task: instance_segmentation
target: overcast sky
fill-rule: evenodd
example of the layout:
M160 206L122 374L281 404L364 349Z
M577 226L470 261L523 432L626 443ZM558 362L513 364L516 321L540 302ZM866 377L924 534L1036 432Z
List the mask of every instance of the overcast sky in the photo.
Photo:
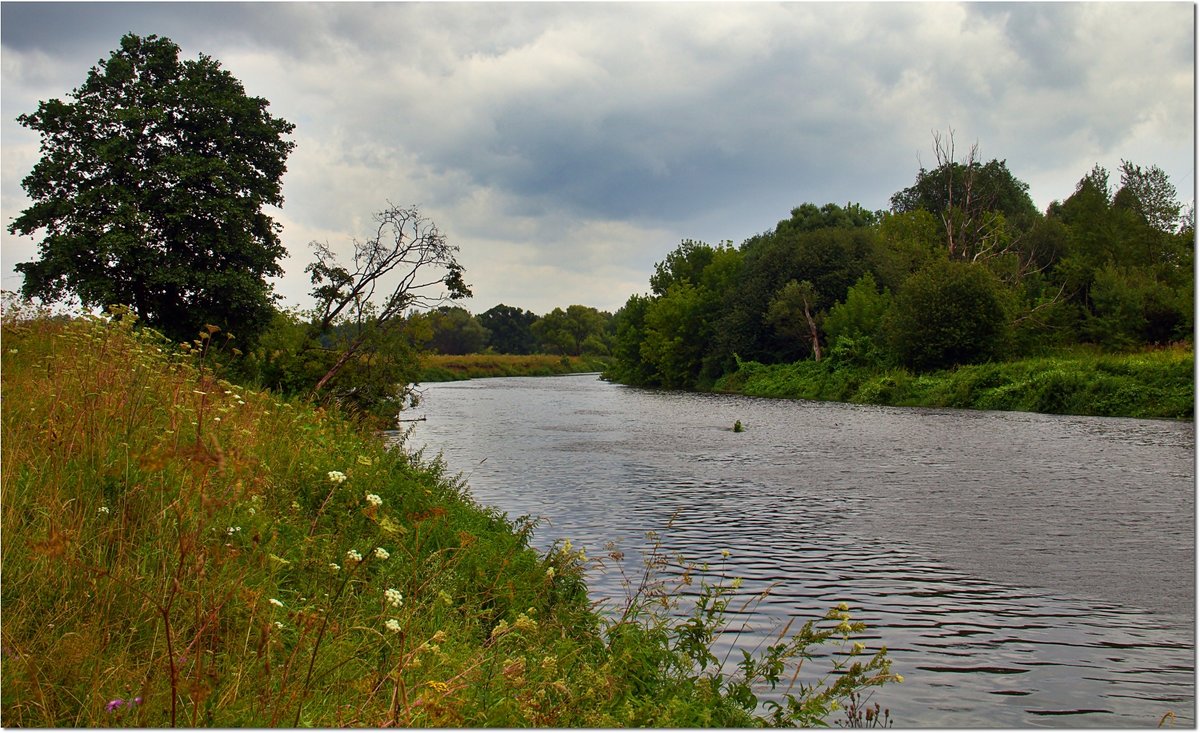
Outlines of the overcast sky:
M1076 182L1097 162L1115 173L1121 159L1163 167L1187 203L1194 197L1195 9L1192 3L916 4L902 3L393 3L2 3L0 94L4 229L29 203L19 184L38 158L38 137L14 122L44 99L65 98L129 31L171 37L189 59L203 53L216 58L276 115L296 124L281 210L274 210L289 256L276 289L290 304L309 305L304 269L314 239L341 251L370 234L370 215L388 203L417 204L458 247L476 296L463 305L477 314L501 302L541 313L577 302L615 312L632 293L646 292L653 265L684 239L739 242L774 225L800 203L855 202L872 209L886 208L891 194L911 184L921 163L932 164L931 132L953 129L960 151L977 142L983 159L1004 158L1041 208L1072 193ZM21 287L12 265L36 257L36 241L3 233L3 289Z

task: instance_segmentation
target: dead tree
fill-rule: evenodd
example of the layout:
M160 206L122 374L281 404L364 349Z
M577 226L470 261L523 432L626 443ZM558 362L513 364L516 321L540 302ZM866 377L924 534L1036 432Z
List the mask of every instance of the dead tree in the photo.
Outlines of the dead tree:
M458 247L447 244L446 238L430 220L422 216L416 207L400 208L388 202L388 208L375 214L376 234L364 242L353 240L353 269L340 265L327 243L311 242L317 260L306 267L314 286L312 293L317 302L313 320L314 335L318 338L328 334L336 327L344 329L349 337L333 364L313 387L313 395L319 393L353 359L359 356L372 333L385 332L400 325L409 309L434 307L445 302L471 296L470 289L463 279L463 269L456 259Z

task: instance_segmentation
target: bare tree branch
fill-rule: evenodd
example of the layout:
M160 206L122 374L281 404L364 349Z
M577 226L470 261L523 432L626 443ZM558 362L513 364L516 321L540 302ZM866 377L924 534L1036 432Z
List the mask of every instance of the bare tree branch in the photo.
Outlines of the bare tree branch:
M440 230L415 207L401 208L389 203L386 209L375 214L376 230L373 237L364 242L353 240L353 271L341 266L328 244L311 243L316 259L307 268L314 286L312 294L318 303L314 311L314 336L328 335L335 328L345 329L350 335L332 366L312 389L317 394L364 349L370 331L381 332L397 327L409 309L432 307L470 295L470 289L462 279L463 269L456 259L457 247L449 245Z

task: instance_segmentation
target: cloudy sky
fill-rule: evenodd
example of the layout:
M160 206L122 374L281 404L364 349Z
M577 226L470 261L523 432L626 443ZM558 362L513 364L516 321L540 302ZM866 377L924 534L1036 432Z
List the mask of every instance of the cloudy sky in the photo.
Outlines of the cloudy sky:
M542 313L574 302L614 311L633 293L646 291L653 265L684 238L739 242L774 225L800 203L853 202L885 209L892 193L911 184L921 163L932 163L931 132L953 129L960 151L977 142L983 159L1004 158L1041 208L1072 193L1075 183L1097 162L1115 172L1121 159L1163 167L1187 203L1194 191L1195 9L1192 3L915 4L905 3L247 3L1 3L2 212L5 228L30 203L19 185L38 157L38 138L14 121L46 98L65 98L129 31L170 37L189 59L203 53L216 58L254 94L270 100L272 113L297 124L278 219L289 254L276 290L292 304L309 305L304 269L313 239L347 252L352 238L370 235L370 215L390 202L417 205L457 244L476 296L464 305L477 314L501 302ZM36 241L3 233L2 288L20 288L12 265L36 257Z

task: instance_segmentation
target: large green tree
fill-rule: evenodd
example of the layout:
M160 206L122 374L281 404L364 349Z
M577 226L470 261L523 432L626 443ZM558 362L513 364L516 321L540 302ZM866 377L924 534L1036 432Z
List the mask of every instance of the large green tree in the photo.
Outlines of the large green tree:
M192 339L203 324L214 323L249 340L267 326L273 313L271 288L264 278L282 273L278 261L287 253L279 240L279 225L263 212L263 206L282 206L281 180L293 143L284 138L295 126L268 113L266 99L246 95L243 85L210 56L181 61L179 47L167 38L125 35L119 49L91 69L84 84L69 94L71 101L52 99L40 102L36 112L18 117L20 124L41 134L41 158L22 184L33 203L9 227L10 232L40 237L39 259L15 266L24 275L23 295L55 301L77 296L86 307L127 303L147 323L178 339Z
M502 304L497 305L477 317L478 321L488 332L487 346L498 353L507 354L531 354L536 352L538 343L531 327L538 320L538 316L530 311Z

